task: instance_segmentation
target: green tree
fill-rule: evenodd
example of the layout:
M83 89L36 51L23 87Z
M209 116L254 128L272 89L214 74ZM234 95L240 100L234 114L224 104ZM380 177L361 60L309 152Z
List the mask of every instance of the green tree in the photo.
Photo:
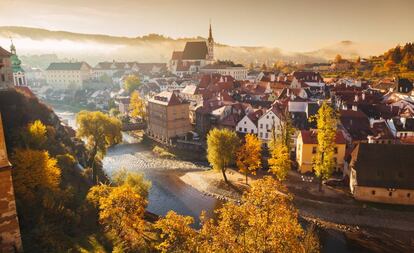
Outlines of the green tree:
M77 114L76 118L77 126L78 126L77 135L78 137L86 139L90 154L89 156L88 165L92 170L92 179L95 184L97 181L97 169L95 164L95 160L98 154L102 157L106 154L107 148L112 145L122 142L121 127L121 123L118 119L109 116L101 112L96 112L82 111Z
M256 175L256 171L261 165L261 142L257 136L253 134L247 134L245 137L245 142L240 148L237 153L237 157L236 162L239 171L245 174L246 182L246 186L248 183L248 174Z
M236 152L239 144L239 139L234 131L226 129L214 129L209 132L207 139L207 157L210 164L214 169L221 171L224 179L227 184L228 180L226 174L227 169L230 164L234 163L235 159Z
M147 119L146 118L146 110L145 101L141 98L139 93L137 91L133 91L131 95L129 109L130 107L130 116L134 118L140 118L143 120Z
M334 152L336 135L338 120L337 114L332 107L325 102L324 101L321 107L320 107L316 116L317 128L317 138L318 142L317 151L316 155L314 156L313 167L316 175L319 179L319 190L322 191L322 180L328 179L332 174L335 165L334 160Z
M144 176L142 173L132 172L128 172L125 168L121 168L112 175L112 180L115 184L119 186L122 185L128 185L137 193L141 196L147 199L151 186L151 182L145 180Z
M129 75L124 81L124 83L123 88L128 92L126 93L130 94L138 88L141 84L139 77L135 75Z

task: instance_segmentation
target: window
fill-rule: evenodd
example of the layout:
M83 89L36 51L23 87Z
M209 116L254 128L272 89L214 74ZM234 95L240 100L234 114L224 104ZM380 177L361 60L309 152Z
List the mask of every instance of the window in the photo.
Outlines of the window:
M262 129L263 128L263 124L260 124L260 128Z
M407 198L410 198L411 197L411 193L407 193Z
M372 195L375 195L376 193L376 191L374 190L372 190Z
M259 134L261 138L263 137L263 133L261 131L260 134Z
M251 131L252 135L254 132L254 130L252 128Z
M269 127L267 123L266 125L266 129L269 129Z
M337 158L334 158L334 163L336 166L337 162Z
M390 191L389 193L389 197L392 197L393 193L393 192Z
M241 132L242 131L242 127L239 127L239 131Z
M316 154L316 150L317 148L316 147L312 147L312 154Z
M248 122L244 121L244 125L245 124Z
M334 149L334 153L337 154L338 152L338 148L336 146Z
M244 132L247 132L247 128L244 128Z
M5 82L5 74L1 74L1 78L2 82Z
M269 116L267 114L266 119L269 119Z
M266 131L265 136L266 140L268 137L268 133Z
M272 116L272 119L276 118L274 117L276 116Z

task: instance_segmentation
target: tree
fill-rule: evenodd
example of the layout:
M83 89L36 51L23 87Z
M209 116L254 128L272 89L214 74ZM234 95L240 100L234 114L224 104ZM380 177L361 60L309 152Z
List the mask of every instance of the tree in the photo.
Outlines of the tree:
M48 152L29 149L16 149L12 157L12 161L14 165L13 174L14 188L19 198L30 201L35 201L37 194L41 194L45 191L53 192L58 191L61 177L61 171L57 164L57 160L50 157Z
M163 253L172 252L193 252L196 246L195 238L197 234L195 230L189 226L195 221L192 217L179 215L173 211L169 211L165 217L166 218L161 219L156 222L154 227L160 231L160 237L162 241L155 247Z
M121 127L121 123L118 119L109 116L101 112L96 112L82 111L77 114L76 119L77 124L78 128L77 132L77 136L81 138L85 138L87 140L87 144L89 148L90 153L88 162L88 166L92 169L92 179L95 184L97 181L97 169L95 165L95 160L98 154L102 157L106 154L107 148L112 145L122 142Z
M252 183L251 189L243 194L241 204L227 203L217 211L218 217L216 222L201 216L202 228L196 233L187 230L188 224L191 220L175 215L163 218L158 222L163 224L163 231L167 231L159 246L167 246L164 251L179 252L189 252L182 245L190 246L194 245L190 252L228 252L232 253L247 252L319 252L319 242L313 230L305 231L298 221L298 213L292 203L292 197L287 194L287 189L278 182L270 177L265 177Z
M338 63L342 61L342 56L339 54L338 53L335 57L334 62L337 63Z
M333 169L335 165L334 160L334 152L338 118L337 120L337 115L333 108L324 101L321 107L320 107L316 116L317 126L318 131L317 136L318 143L316 156L314 156L313 167L316 175L319 179L319 190L322 191L322 180L326 180L332 175Z
M25 142L27 146L31 148L40 149L44 145L47 140L47 129L45 125L39 120L37 120L27 126L27 135L25 139Z
M145 101L141 98L139 93L137 91L133 91L131 95L130 103L129 107L130 109L130 113L131 117L136 118L140 118L143 120L147 119L146 118L146 110Z
M105 189L96 191L104 196L98 200L99 210L99 221L111 235L120 239L125 250L132 252L136 252L141 250L147 246L148 242L147 234L148 226L143 218L147 204L147 200L135 192L133 188L126 184L116 187L109 191L108 195L105 198Z
M141 85L139 77L135 75L128 75L124 81L124 82L123 88L128 92L126 93L130 94L134 91Z
M246 186L248 183L248 174L256 175L256 171L261 165L261 142L257 136L253 134L247 134L245 137L245 142L240 148L237 153L237 157L236 162L239 171L245 174L246 182Z
M112 180L115 184L119 186L122 185L128 185L138 194L146 199L148 197L149 191L151 187L151 182L145 180L144 176L142 173L132 172L128 172L125 168L121 168L116 172L112 175Z
M281 142L278 142L271 151L271 156L268 162L270 169L271 172L276 176L279 181L282 181L286 179L288 172L291 168L291 163L289 155L289 150L287 146Z
M239 140L235 132L227 129L214 129L209 132L207 139L207 157L209 162L213 169L220 170L226 183L228 183L228 180L226 176L226 171L228 166L234 162Z

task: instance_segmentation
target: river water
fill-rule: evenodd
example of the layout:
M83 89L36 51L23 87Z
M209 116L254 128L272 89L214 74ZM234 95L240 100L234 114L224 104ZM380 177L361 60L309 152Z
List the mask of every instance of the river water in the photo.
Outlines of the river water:
M103 161L103 168L108 175L121 168L125 168L130 171L142 172L147 180L151 181L152 186L149 193L149 201L148 210L159 215L165 215L169 210L173 210L180 214L185 215L192 216L195 221L194 227L199 227L199 216L201 211L205 210L208 216L213 217L215 209L219 208L222 204L222 202L214 198L204 195L179 179L180 172L171 169L171 167L175 168L188 167L188 162L173 161L160 163L156 158L151 157L151 151L144 146L138 143L134 143L134 138L127 134L123 133L124 142L109 149L106 156ZM323 247L321 252L349 253L347 252L366 252L350 248L343 234L333 230L320 230L320 237ZM59 117L71 126L75 128L75 113L54 108Z

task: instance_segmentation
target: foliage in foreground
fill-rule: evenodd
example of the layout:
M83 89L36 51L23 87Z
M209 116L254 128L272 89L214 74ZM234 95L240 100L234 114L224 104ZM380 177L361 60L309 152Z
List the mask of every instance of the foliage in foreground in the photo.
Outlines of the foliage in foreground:
M217 222L202 216L202 227L198 232L188 226L194 221L189 217L184 217L170 211L167 216L156 223L155 227L160 230L161 241L156 248L162 252L319 252L319 240L312 230L304 230L299 223L297 211L292 205L290 196L285 194L286 190L280 183L270 177L265 178L254 182L250 190L244 194L240 205L228 203L217 211L219 217Z

